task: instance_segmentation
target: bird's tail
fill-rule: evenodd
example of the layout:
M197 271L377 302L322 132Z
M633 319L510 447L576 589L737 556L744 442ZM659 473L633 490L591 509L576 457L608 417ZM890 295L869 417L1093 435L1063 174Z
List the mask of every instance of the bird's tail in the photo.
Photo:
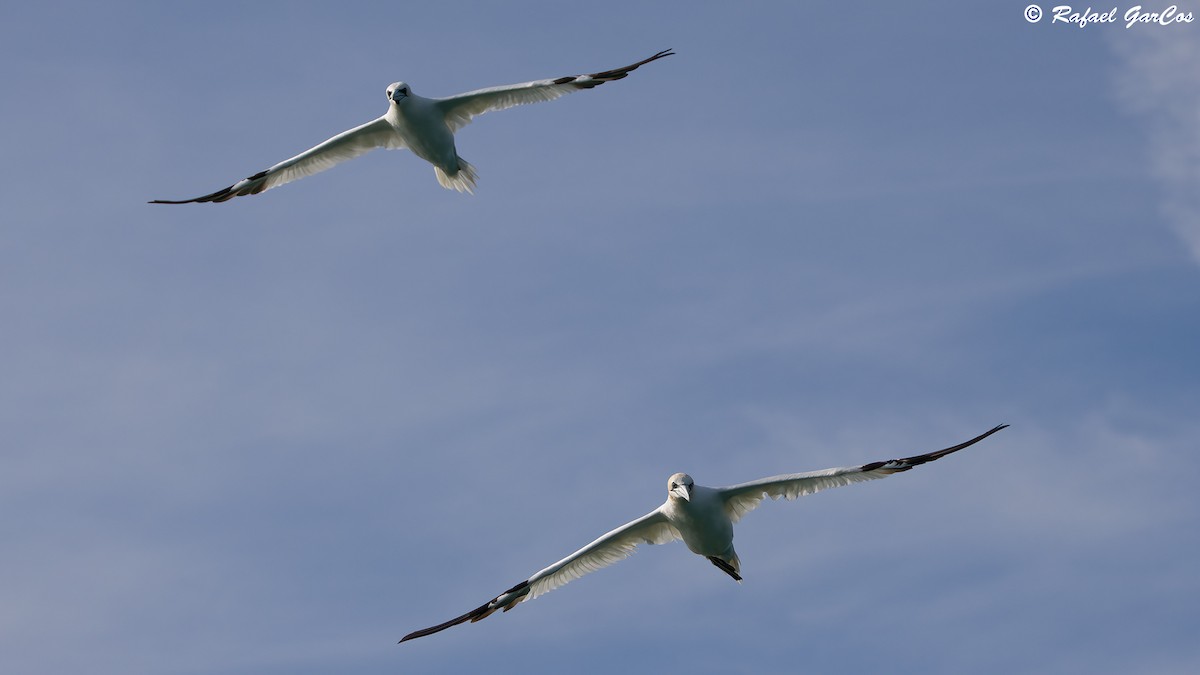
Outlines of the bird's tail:
M735 552L729 555L729 561L716 556L708 556L708 558L714 565L740 583L743 579L740 575L740 561Z
M477 174L473 166L460 157L457 159L460 169L453 175L448 175L441 167L435 166L435 173L438 181L444 188L472 194L477 180Z

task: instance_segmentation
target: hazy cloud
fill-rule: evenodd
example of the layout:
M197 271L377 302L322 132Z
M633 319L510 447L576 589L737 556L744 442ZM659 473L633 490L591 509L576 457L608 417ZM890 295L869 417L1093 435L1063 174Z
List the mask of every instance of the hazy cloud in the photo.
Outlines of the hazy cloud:
M1113 31L1110 42L1121 60L1116 77L1116 93L1123 107L1144 120L1147 127L1150 159L1155 177L1162 183L1161 212L1188 246L1193 256L1200 261L1200 40L1188 24L1153 30Z

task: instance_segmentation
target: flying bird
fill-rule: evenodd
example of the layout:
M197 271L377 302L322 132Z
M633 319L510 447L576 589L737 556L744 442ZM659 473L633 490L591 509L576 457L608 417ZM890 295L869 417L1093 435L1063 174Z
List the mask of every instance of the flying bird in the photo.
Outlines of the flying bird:
M563 559L543 569L477 608L441 624L409 633L400 642L430 635L460 624L484 619L497 610L508 611L522 601L534 598L631 555L638 544L662 544L681 539L692 552L705 557L720 570L740 582L741 563L733 547L733 525L767 498L790 500L826 489L886 477L938 459L972 445L1008 426L1001 424L970 440L938 451L906 458L872 462L858 466L774 476L726 487L714 488L695 485L691 476L678 472L668 479L668 495L665 503L653 511L611 531Z
M223 202L238 196L252 195L325 170L376 148L398 149L406 148L433 165L438 182L445 188L472 193L478 179L474 167L457 154L454 134L478 115L519 105L552 100L576 91L593 88L608 82L622 79L642 65L675 54L670 48L636 63L621 68L589 74L548 79L481 89L445 98L426 98L416 94L406 82L394 82L385 89L390 108L380 118L341 133L306 151L218 191L192 199L176 200L151 200L155 204L177 204L199 202Z

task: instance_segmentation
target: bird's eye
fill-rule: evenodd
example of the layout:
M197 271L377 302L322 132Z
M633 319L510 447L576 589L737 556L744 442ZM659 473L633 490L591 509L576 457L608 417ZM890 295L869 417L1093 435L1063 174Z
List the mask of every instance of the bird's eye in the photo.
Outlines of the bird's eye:
M672 482L670 488L671 490L677 489L678 485L676 483Z

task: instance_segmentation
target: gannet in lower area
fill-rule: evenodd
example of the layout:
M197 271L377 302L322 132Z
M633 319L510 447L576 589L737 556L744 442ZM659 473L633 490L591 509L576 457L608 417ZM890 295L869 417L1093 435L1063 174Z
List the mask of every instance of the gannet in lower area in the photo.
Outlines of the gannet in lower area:
M400 642L429 635L462 623L479 621L497 610L507 611L526 599L531 599L631 555L639 543L660 544L682 539L691 552L704 556L723 572L740 582L741 563L733 547L733 525L762 502L765 497L792 499L826 489L886 477L938 459L974 444L1006 427L1003 423L966 442L934 452L901 459L873 462L857 466L775 476L726 487L714 488L695 485L691 476L678 472L669 478L667 502L651 512L611 531L565 558L545 568L472 611L438 625L409 633Z

